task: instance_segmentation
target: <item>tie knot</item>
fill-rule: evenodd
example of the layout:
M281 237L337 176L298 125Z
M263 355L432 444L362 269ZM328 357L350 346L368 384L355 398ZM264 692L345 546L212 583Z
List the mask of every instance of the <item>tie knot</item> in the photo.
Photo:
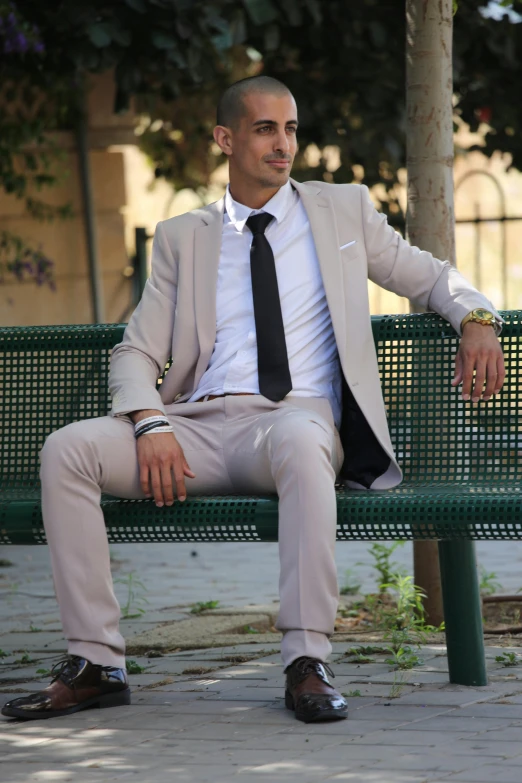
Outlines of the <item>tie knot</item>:
M273 215L265 212L256 215L252 215L247 219L246 224L249 228L253 235L260 234L264 234L266 229L269 224L273 219Z

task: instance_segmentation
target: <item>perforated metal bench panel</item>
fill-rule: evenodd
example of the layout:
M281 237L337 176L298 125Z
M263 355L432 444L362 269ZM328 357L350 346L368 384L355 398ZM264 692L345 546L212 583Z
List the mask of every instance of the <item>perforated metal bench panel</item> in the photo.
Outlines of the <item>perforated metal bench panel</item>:
M450 538L513 539L522 537L519 476L522 439L520 416L521 311L503 312L506 322L501 339L505 354L508 376L503 392L492 402L472 406L461 401L460 392L451 387L458 338L449 324L432 314L373 317L372 321L391 435L406 481L398 488L383 492L338 490L338 539ZM107 384L111 347L122 339L124 325L33 327L0 329L0 389L2 395L0 473L0 543L45 543L39 498L38 455L47 434L74 420L106 415L110 406ZM127 501L105 497L102 501L110 541L241 540L277 540L277 498L218 497L192 499L169 508L157 509L151 501Z

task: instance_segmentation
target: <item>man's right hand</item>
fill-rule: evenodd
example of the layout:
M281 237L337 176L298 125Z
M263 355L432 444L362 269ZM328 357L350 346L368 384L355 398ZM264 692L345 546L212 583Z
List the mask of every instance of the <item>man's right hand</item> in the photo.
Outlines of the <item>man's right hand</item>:
M157 507L172 505L176 496L181 501L186 500L185 476L195 479L195 475L191 470L186 460L182 449L173 433L148 433L138 438L136 443L141 485L146 497L153 497ZM162 415L160 411L136 411L131 414L131 419L136 423L147 416Z

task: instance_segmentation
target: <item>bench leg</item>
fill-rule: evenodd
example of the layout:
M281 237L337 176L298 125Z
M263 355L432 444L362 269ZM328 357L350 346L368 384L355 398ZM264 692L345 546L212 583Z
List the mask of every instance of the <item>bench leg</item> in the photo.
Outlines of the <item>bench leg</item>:
M474 542L466 540L458 541L439 541L439 552L445 623L450 682L463 685L483 686L487 684L481 605L477 572Z

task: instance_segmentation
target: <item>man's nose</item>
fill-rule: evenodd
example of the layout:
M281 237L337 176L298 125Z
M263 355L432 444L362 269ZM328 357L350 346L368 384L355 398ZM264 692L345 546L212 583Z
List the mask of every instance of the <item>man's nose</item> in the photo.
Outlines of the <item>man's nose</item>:
M274 141L274 152L283 152L285 155L288 154L289 148L289 140L287 134L284 132L278 134Z

